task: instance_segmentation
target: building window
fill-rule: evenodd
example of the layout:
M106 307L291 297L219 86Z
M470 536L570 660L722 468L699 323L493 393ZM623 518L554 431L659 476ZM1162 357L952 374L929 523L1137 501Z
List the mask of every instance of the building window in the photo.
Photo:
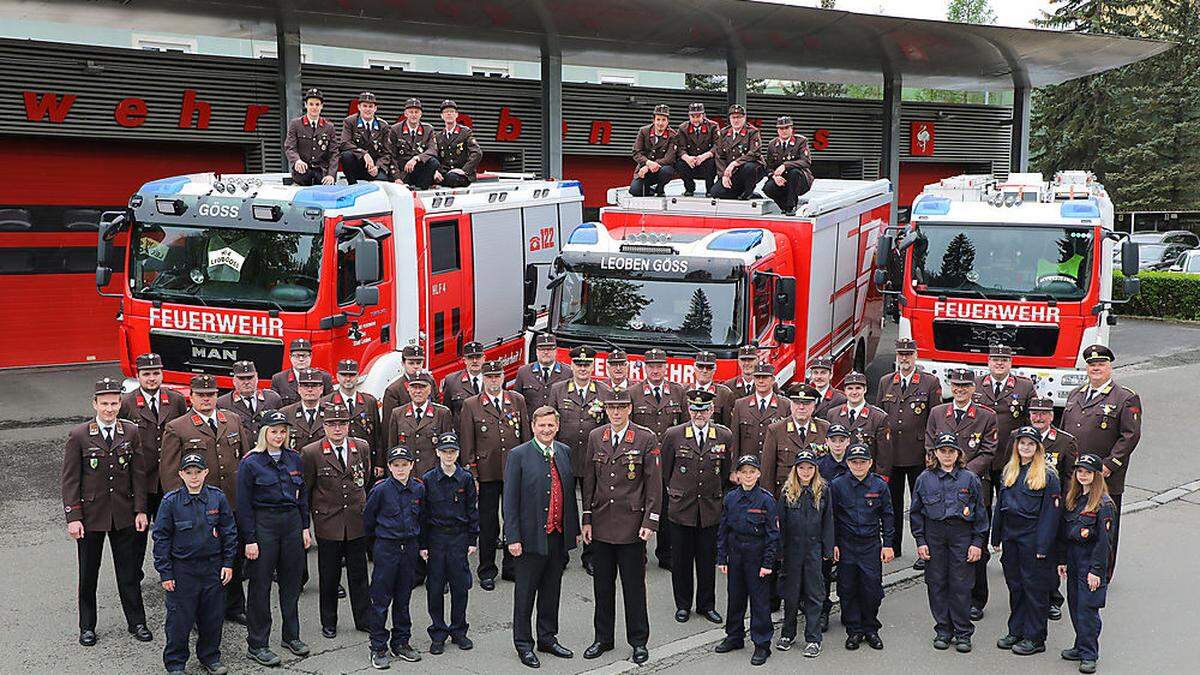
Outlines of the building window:
M140 50L164 52L185 53L196 53L198 49L197 40L193 39L146 35L135 35L133 37L133 47Z
M274 59L278 58L278 52L277 45L272 43L261 43L254 45L253 54L254 58L261 58ZM311 47L301 46L301 63L307 63L311 62L313 52Z
M614 84L632 86L637 86L637 78L636 74L611 73L599 73L599 84Z
M370 56L364 56L364 67L371 69L382 70L412 71L412 63L409 61L388 57Z
M511 76L511 66L504 64L495 64L473 63L469 65L469 74L473 76L496 78L507 78Z

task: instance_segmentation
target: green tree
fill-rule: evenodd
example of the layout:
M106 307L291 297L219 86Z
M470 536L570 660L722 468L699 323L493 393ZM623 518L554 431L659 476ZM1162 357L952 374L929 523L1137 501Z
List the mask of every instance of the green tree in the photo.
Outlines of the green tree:
M630 324L651 301L641 291L642 285L637 282L618 279L593 277L588 280L588 293L584 300L585 304L585 312L583 324L591 326L623 328L628 329Z
M711 342L713 314L710 302L703 289L699 288L694 291L690 301L689 309L680 326L680 332L687 336L701 337L706 341Z
M973 272L975 256L975 249L971 241L963 232L951 239L943 256L939 277L938 286L950 288L956 288L964 286L967 282L969 273Z
M717 75L686 73L685 78L685 88L689 90L710 91L727 91L727 76ZM767 87L766 79L748 78L747 83L747 93L762 93Z
M997 19L996 15L990 4L989 0L948 0L946 19L953 22L991 25L995 23Z

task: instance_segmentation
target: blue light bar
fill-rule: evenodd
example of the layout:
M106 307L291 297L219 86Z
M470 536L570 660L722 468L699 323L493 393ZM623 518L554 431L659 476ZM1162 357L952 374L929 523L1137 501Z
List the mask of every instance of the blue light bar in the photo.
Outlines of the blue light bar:
M763 232L758 229L740 229L726 232L719 235L710 242L707 249L715 251L748 252L763 241Z
M340 185L318 186L309 187L298 191L293 199L294 204L300 206L314 206L326 209L338 209L353 206L359 197L379 190L378 186L367 183L361 183L354 185Z
M567 244L593 245L598 243L598 233L597 224L593 222L587 222L579 225L576 229L572 231L568 238Z
M560 181L558 185L561 188L568 188L572 187L581 189L581 182L577 180L567 180L565 181Z
M950 209L950 199L945 197L930 196L919 199L916 205L913 209L912 215L947 215Z
M1101 214L1097 203L1092 199L1078 200L1066 201L1061 204L1060 211L1060 215L1065 218L1077 218L1081 219L1096 218L1100 218Z
M145 183L139 191L139 193L145 193L149 196L165 196L178 194L184 186L190 183L191 179L186 176L176 176L152 181Z

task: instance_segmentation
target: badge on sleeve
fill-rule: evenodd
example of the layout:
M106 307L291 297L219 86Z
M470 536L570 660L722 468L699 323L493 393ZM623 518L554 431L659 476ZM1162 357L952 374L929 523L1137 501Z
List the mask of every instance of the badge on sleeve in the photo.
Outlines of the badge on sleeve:
M1080 531L1080 537L1084 539L1088 538L1090 532L1088 528L1082 528Z
M90 465L92 469L97 469L98 467L99 461L98 459L94 457L90 459Z

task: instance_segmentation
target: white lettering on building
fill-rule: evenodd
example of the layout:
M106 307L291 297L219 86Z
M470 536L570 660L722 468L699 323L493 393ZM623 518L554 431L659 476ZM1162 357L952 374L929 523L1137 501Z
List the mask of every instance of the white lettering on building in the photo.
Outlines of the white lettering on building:
M283 338L283 318L262 315L255 315L224 313L207 310L151 307L150 312L150 328L277 338Z
M950 319L1004 323L1045 324L1057 324L1060 319L1060 308L1041 304L1005 303L987 303L956 301L939 301L934 304L934 319Z

